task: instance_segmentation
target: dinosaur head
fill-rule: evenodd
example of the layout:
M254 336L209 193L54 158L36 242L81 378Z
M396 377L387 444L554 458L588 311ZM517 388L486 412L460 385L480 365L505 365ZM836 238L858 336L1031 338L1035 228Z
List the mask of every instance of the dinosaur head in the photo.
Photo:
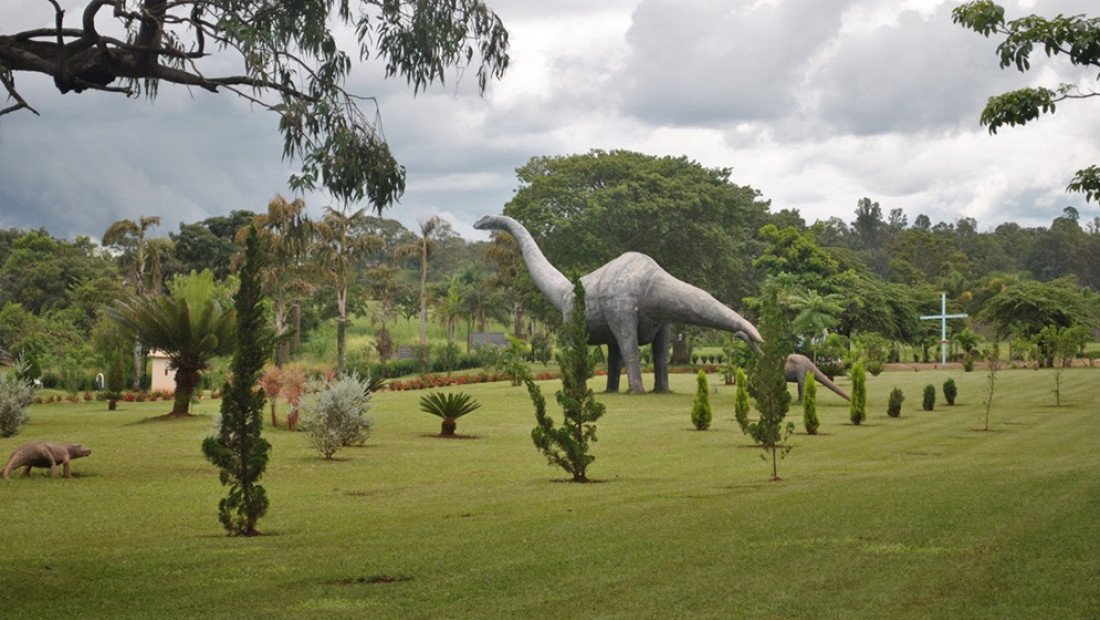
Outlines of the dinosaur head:
M752 334L747 333L744 331L738 331L733 334L736 337L742 340L757 354L761 354L761 350L759 347L759 343L764 343L762 338L753 326L749 325L752 330Z
M488 229L499 229L503 228L502 216L489 214L491 215L486 215L477 220L473 225L475 229L485 230Z
M91 453L90 449L79 444L67 444L66 447L70 454L70 458L76 458L89 456Z

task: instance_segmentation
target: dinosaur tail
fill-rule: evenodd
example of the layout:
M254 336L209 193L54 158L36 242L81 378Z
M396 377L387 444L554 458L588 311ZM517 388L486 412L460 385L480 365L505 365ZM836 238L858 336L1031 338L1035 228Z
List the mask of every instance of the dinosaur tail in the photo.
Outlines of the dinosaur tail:
M816 381L819 383L824 385L832 391L847 401L851 402L851 397L816 367L816 364L812 369Z

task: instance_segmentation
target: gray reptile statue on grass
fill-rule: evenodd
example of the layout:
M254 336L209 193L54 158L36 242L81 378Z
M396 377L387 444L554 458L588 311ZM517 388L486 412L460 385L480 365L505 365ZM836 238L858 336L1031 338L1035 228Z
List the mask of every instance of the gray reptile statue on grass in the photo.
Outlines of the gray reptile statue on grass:
M91 454L91 450L79 444L66 443L62 444L44 441L34 441L22 445L12 453L0 475L5 479L10 479L10 472L14 469L25 468L24 475L28 476L32 467L49 468L51 477L55 477L57 473L57 464L63 465L63 473L66 478L72 478L70 464L72 459L84 457Z
M638 395L645 392L642 381L639 345L653 343L655 392L668 392L669 344L669 324L682 323L740 333L755 350L762 339L755 326L706 292L667 273L649 256L635 252L627 252L581 278L586 298L586 325L591 345L608 345L607 392L618 392L621 370L625 365L630 391ZM573 301L572 283L548 261L528 231L515 219L501 215L486 215L473 224L476 229L506 231L515 238L533 281L557 309L567 317Z
M846 400L850 402L851 397L817 368L815 364L804 355L793 353L788 356L784 370L785 378L788 383L797 383L798 391L798 402L801 403L803 399L806 374L813 374L817 383L822 384Z

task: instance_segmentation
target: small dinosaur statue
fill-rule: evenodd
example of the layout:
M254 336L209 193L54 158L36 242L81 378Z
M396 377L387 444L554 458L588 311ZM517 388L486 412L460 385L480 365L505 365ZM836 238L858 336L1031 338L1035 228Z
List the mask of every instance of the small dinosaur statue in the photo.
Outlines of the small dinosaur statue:
M798 393L797 403L801 403L803 399L806 375L812 373L818 383L822 384L841 397L850 402L852 398L827 376L806 356L796 353L790 353L787 358L784 368L784 375L787 383L797 383ZM746 342L753 349L758 352L757 347L748 335L742 332L734 332L734 336Z
M586 323L590 344L608 344L607 392L618 392L621 370L625 365L630 391L638 395L645 392L642 382L639 345L653 343L655 392L668 392L669 328L670 323L684 323L739 333L755 350L762 339L755 326L706 292L669 274L650 257L636 252L627 252L581 278L586 297ZM572 305L572 283L547 260L528 231L515 219L501 215L487 215L476 221L474 229L506 231L515 238L531 276L537 286L557 309L567 316Z
M44 441L34 441L22 445L12 453L0 475L5 479L10 479L10 472L21 467L25 468L24 475L29 475L31 467L49 468L51 477L55 477L57 473L57 464L62 464L64 476L71 479L70 460L91 455L91 450L79 444L60 444Z
M793 382L797 383L798 389L798 402L802 403L806 375L812 373L818 383L822 384L846 400L850 402L852 398L832 381L814 365L812 361L804 355L793 353L788 356L784 370L785 378L788 383Z

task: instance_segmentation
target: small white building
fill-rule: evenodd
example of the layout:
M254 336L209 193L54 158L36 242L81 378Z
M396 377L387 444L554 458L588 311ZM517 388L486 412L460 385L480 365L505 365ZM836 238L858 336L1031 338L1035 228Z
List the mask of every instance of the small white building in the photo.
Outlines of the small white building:
M149 354L150 366L151 391L159 391L174 392L176 388L174 371L169 370L169 359L166 354L158 350L155 350Z

